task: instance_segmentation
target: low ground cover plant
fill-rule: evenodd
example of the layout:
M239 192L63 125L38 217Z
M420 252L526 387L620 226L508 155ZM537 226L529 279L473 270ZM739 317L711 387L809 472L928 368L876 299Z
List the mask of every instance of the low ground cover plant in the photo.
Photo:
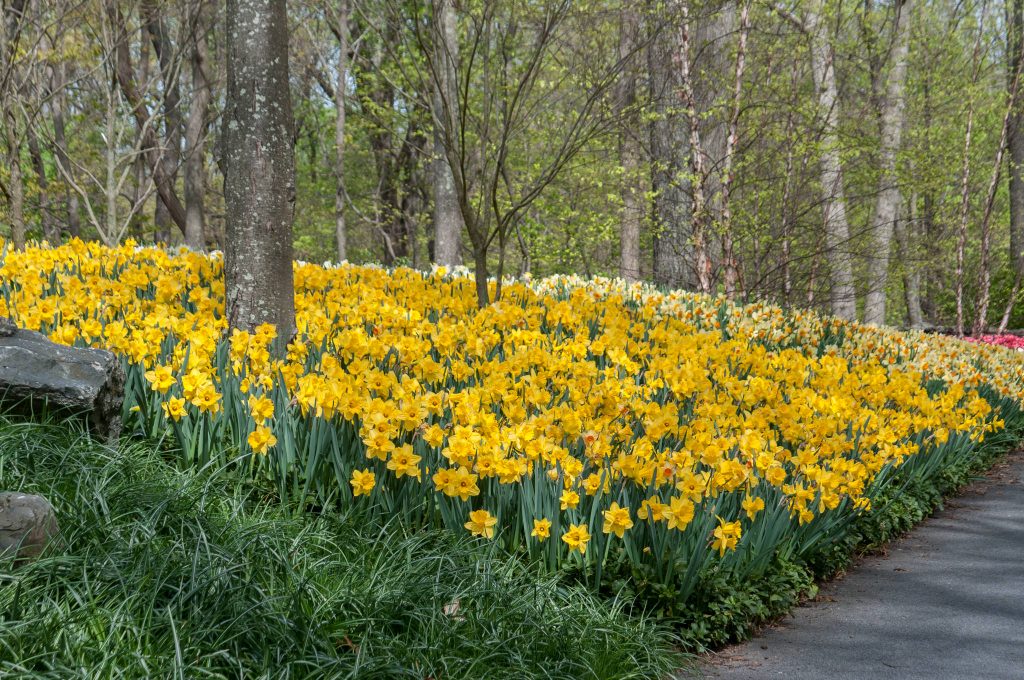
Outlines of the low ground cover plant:
M397 523L374 527L345 514L288 516L281 504L262 501L248 483L219 468L177 470L148 444L127 445L114 452L66 424L15 423L0 417L0 479L4 486L47 496L57 506L63 543L35 562L15 570L0 562L0 676L6 678L89 677L402 678L663 678L681 663L671 635L622 601L599 599L587 590L542 577L489 545L441 531L409 531Z

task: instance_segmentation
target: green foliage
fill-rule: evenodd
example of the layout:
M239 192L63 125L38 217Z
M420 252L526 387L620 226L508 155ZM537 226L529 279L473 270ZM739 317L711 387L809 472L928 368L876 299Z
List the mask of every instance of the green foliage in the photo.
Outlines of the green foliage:
M698 585L692 592L685 589L681 574L676 584L654 581L643 566L631 569L626 566L606 577L606 589L635 597L676 629L686 650L700 653L749 638L761 626L785 614L804 598L813 598L817 592L816 580L830 578L848 567L857 556L873 551L904 534L941 507L945 498L989 468L1002 455L1024 437L1024 414L1012 400L996 396L995 392L982 388L1008 426L1004 431L988 437L982 446L971 446L967 442L951 440L947 445L908 460L873 498L874 511L858 515L843 531L833 533L806 553L792 557L780 551L773 556L767 567L754 578L716 562L702 571Z
M663 628L631 612L624 601L601 601L584 591L532 573L517 561L443 534L409 531L396 524L368 529L356 516L309 516L291 520L222 471L177 472L147 445L129 444L115 453L64 427L0 420L0 480L4 487L47 495L57 508L64 543L32 564L11 572L9 563L0 565L0 674L4 677L269 677L622 678L662 678L681 662Z

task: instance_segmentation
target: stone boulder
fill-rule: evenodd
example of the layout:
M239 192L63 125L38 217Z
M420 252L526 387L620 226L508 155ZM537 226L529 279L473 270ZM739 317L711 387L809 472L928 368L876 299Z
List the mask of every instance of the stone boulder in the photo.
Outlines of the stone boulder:
M38 556L46 545L57 536L58 527L54 510L50 503L42 496L10 492L0 492L0 558L8 558L14 552L16 565Z
M84 416L94 436L113 445L120 434L125 375L118 357L105 350L69 347L54 343L38 332L17 329L7 319L0 319L0 411L36 412L43 405L62 414L79 414Z

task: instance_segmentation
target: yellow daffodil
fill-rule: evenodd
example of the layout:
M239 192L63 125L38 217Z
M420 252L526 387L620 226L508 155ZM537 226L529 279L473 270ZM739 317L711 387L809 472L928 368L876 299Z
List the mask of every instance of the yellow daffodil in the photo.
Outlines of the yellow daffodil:
M247 436L247 442L254 453L260 454L264 454L277 443L277 438L267 426L259 425Z
M624 537L624 532L633 526L633 522L628 508L620 507L617 502L613 502L608 510L604 512L604 523L602 531L607 534L613 533L620 538Z
M497 519L486 510L481 509L470 512L469 517L469 521L464 524L465 528L469 530L472 535L489 539L494 537Z
M591 537L588 530L587 524L582 523L580 524L571 524L568 530L563 534L562 539L569 547L570 551L576 551L581 554L585 554L587 549L587 545Z
M356 497L363 495L369 495L377 483L375 473L369 470L358 470L353 470L350 481L353 491L353 495Z
M530 536L536 537L540 543L550 537L550 532L552 524L550 520L543 518L541 519L533 519L533 528Z

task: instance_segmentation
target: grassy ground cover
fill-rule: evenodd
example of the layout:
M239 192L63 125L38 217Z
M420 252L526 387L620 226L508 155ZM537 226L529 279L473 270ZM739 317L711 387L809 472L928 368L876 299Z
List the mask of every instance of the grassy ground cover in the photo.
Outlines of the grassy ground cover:
M111 451L67 427L0 421L0 486L47 495L58 509L65 544L29 566L12 571L9 563L0 565L0 677L142 678L151 677L341 678L346 677L477 678L481 677L660 678L680 662L668 633L624 606L537 574L486 546L440 531L405 531L399 524L369 527L343 515L285 517L280 506L255 499L248 485L219 470L175 470L148 443Z

